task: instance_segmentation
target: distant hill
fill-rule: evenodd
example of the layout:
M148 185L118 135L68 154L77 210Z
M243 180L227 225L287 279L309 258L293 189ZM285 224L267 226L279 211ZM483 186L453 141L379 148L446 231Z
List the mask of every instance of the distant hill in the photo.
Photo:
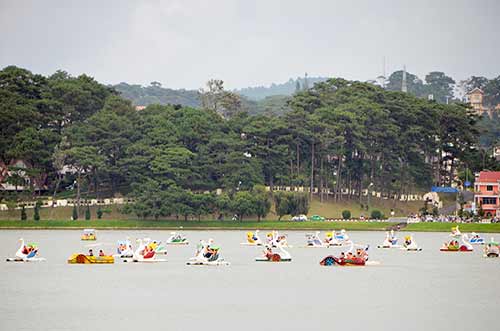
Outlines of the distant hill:
M123 83L111 86L125 98L131 100L135 106L147 106L151 104L159 104L163 105L170 104L177 104L197 108L201 106L198 91L181 89L177 90L162 87L160 83L154 82L149 86L133 85L122 82ZM242 98L242 109L252 115L261 114L267 114L280 115L289 110L287 103L291 96L294 90L288 95L270 95L257 100L253 100L237 92Z
M268 87L262 86L254 87L250 87L239 89L233 91L248 98L252 100L261 100L267 97L272 96L290 96L296 92L297 87L297 81L299 84L301 89L304 89L305 83L305 78L299 78L294 79L290 78L287 82L281 84L277 84L273 83ZM307 83L308 87L312 87L314 83L326 81L329 78L323 77L307 77Z

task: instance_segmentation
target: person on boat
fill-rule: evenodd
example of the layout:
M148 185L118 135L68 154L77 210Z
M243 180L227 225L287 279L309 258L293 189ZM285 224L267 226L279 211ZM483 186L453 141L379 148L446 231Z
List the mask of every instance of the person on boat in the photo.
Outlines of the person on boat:
M352 260L354 257L352 253L353 252L348 252L346 258L348 260Z
M209 243L206 247L206 251L204 255L204 257L208 259L213 256L214 252L215 254L215 250L213 250L210 246L210 245Z
M99 255L100 257L105 256L105 255L102 249L100 250L99 251Z
M264 256L268 258L270 258L273 254L272 248L271 245L266 245L266 247L264 251L262 252L264 252Z
M91 249L89 249L89 256L93 256L93 250Z

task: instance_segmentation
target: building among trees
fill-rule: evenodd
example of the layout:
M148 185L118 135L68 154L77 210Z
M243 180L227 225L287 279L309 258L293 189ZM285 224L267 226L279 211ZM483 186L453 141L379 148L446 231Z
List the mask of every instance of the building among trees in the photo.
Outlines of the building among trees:
M484 96L485 94L483 90L477 87L472 90L466 95L466 101L470 103L475 113L480 116L486 113L491 117L493 112L497 112L500 111L500 103L495 106L496 107L486 105Z
M500 217L500 171L481 171L476 177L474 185L476 210L482 211L486 217L491 217L495 216Z

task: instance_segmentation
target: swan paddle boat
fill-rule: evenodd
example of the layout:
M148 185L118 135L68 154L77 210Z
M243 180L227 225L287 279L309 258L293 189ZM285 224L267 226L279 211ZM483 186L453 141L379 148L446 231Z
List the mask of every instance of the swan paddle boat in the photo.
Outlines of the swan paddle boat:
M287 238L286 235L280 235L278 231L273 231L267 234L267 244L270 245L275 248L279 246L277 245L280 245L284 247L290 247L287 242Z
M96 238L95 230L93 229L85 229L84 228L83 233L81 236L81 240L90 241L94 241L98 238Z
M220 253L221 249L213 244L213 239L209 239L209 242L202 241L197 245L197 249L195 253L195 256L189 259L186 264L189 265L204 265L211 266L230 265L230 263L226 261L222 258Z
M146 239L143 239L144 244L151 250L152 250L157 254L162 254L166 255L167 253L167 251L166 246L162 245L161 242L162 241L153 240L149 238L144 238Z
M449 243L444 243L442 247L441 246L440 251L453 252L472 252L473 248L469 241L468 235L464 234L461 236L462 244L461 246L458 241L456 239L452 239Z
M310 233L305 235L306 237L306 242L307 242L305 247L310 248L318 248L331 247L330 242L326 241L328 240L322 241L320 238L320 231L317 231L313 234Z
M124 259L123 262L145 262L149 263L162 262L166 262L166 259L157 259L157 254L155 250L155 246L150 244L149 240L137 239L138 247L134 253L131 259Z
M381 248L400 248L401 246L397 244L398 239L397 238L395 235L393 230L389 231L391 232L386 232L386 236L382 245L379 245L376 247Z
M324 242L330 246L342 246L350 243L350 239L345 230L341 229L343 230L339 231L335 232L336 231L327 232L325 238Z
M449 236L455 238L459 239L462 235L459 229L459 226L458 225L454 227L452 227L451 232Z
M483 256L485 257L492 258L498 258L500 254L500 246L498 242L495 242L493 238L491 238L491 241L484 245L484 252Z
M114 256L99 256L80 254L76 253L78 254L74 254L69 257L67 262L70 264L113 264L114 262Z
M349 244L351 243L350 239L345 229L341 229L340 231L334 231L326 233L326 237L325 242L328 242L330 246L340 246L344 245Z
M320 261L320 265L325 266L357 266L378 265L381 263L377 261L368 261L368 252L369 246L362 248L357 248L354 254L352 252L355 244L351 243L351 247L347 253L341 253L341 255L337 257L332 255L327 256Z
M185 236L179 233L173 232L171 232L171 236L167 239L166 244L169 245L188 245L189 243L189 242Z
M6 261L9 262L38 262L45 261L45 258L37 257L38 251L38 247L36 243L29 243L25 244L24 239L19 238L20 246L16 253L14 258L7 258Z
M282 246L278 244L278 246L279 252L273 252L272 248L270 245L266 245L266 249L263 251L263 255L255 258L255 261L262 262L291 262L292 260L291 256L288 251L285 250Z
M474 232L471 233L471 238L469 240L470 243L474 245L481 245L485 244L485 239L478 234Z
M406 236L402 246L401 248L402 250L411 251L420 251L423 249L419 247L411 235L407 235L409 236Z
M117 254L113 255L116 257L123 258L132 258L134 253L129 237L124 241L119 241L118 244L117 250Z
M259 230L254 231L256 232L247 232L246 237L247 241L243 243L241 243L241 245L254 246L262 246L263 244L263 243L259 236Z

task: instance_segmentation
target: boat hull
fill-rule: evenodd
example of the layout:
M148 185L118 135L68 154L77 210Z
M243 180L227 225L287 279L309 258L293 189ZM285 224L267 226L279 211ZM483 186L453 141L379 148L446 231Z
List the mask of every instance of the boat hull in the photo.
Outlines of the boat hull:
M9 262L42 262L47 260L44 258L38 258L22 259L17 257L15 258L7 258L6 261Z
M70 264L113 264L114 262L114 257L112 256L90 256L82 254L73 254L68 260L69 265Z

